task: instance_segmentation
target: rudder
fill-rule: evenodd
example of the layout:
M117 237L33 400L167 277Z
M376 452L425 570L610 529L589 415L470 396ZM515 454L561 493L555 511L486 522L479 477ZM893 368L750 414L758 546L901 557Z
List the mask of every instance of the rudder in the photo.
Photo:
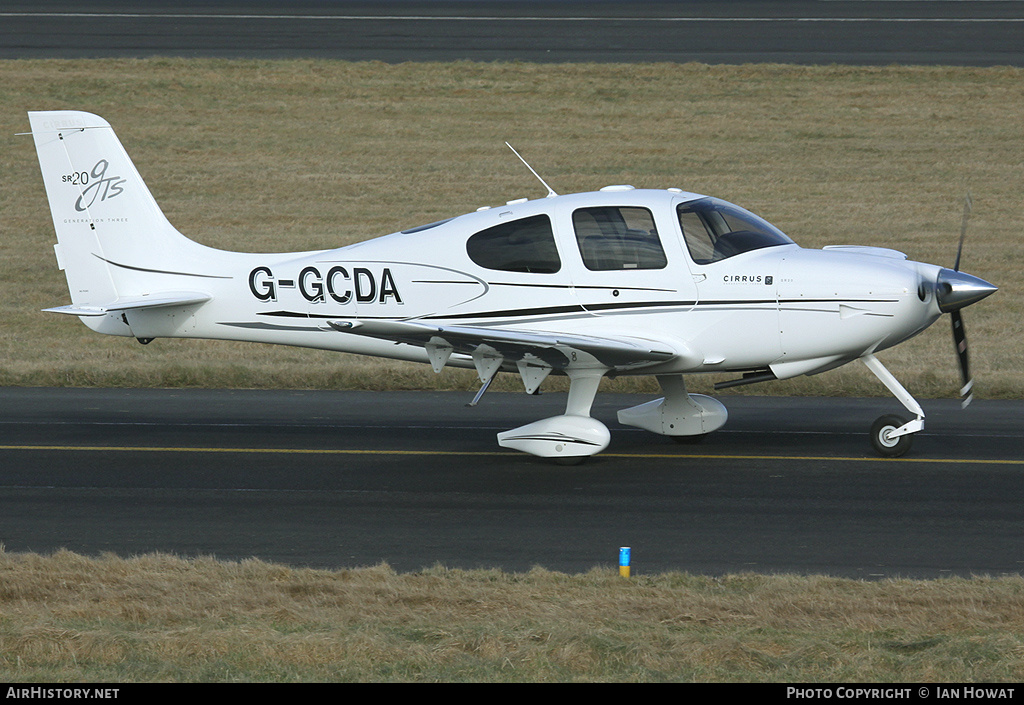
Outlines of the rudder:
M153 283L144 270L149 268L166 270L208 249L182 236L167 220L107 120L89 113L74 111L28 112L32 132L58 241L55 250L60 268L65 272L74 305L102 305L122 297L144 295Z

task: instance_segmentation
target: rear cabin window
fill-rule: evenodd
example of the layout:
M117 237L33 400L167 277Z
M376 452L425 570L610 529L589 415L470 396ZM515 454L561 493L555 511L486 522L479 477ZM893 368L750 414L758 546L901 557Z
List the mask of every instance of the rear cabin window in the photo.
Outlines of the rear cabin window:
M503 271L535 273L554 273L560 270L561 264L556 247L550 219L547 215L538 215L497 225L474 234L467 240L467 253L473 262L484 268Z
M592 271L643 269L662 269L668 264L650 211L640 207L595 207L576 210L572 216L576 237L585 266Z

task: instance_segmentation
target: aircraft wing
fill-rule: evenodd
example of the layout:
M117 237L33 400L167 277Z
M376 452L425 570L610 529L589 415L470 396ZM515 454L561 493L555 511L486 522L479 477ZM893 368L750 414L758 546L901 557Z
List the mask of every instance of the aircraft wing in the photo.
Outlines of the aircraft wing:
M633 369L663 363L679 356L679 352L669 345L650 340L625 336L613 337L490 328L477 326L439 325L413 321L351 320L332 320L327 324L336 331L424 347L435 370L439 372L453 352L471 355L482 380L490 378L503 362L515 363L523 375L528 391L532 391L528 371L531 367L541 379L553 369L564 369L568 367L604 367L617 370Z

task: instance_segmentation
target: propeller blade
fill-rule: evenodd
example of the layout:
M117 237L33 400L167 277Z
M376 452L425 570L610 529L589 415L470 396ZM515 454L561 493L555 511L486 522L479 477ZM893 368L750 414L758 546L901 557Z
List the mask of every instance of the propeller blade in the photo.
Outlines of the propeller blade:
M972 209L972 199L969 191L965 198L961 229L961 233L956 257L953 270L958 272L960 269L960 264L963 247L966 236L968 220Z
M962 408L966 408L973 399L973 379L970 372L968 348L961 310L964 307L980 300L995 292L997 288L982 279L960 272L960 267L963 248L966 237L968 222L972 209L971 195L969 190L965 198L960 237L953 271L941 269L936 281L938 303L941 311L950 313L951 317L953 340L959 363L962 385L960 393Z
M960 394L962 408L966 408L973 399L973 379L970 373L968 349L965 330L963 324L962 316L959 310L953 310L951 314L953 339L958 357L961 375L962 387Z

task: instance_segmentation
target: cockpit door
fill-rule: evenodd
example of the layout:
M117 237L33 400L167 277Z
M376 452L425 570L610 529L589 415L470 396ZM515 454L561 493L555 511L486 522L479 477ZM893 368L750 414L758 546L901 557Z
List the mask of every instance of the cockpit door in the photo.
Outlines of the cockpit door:
M601 205L588 207L564 208L558 215L564 250L572 253L572 279L578 301L587 312L599 316L649 313L655 311L690 310L696 305L697 293L695 284L669 211L661 213L644 206L630 205Z
M780 260L794 243L778 229L757 216L730 203L707 197L677 202L675 210L690 266L695 275L700 303L691 329L701 331L705 362L740 368L758 368L782 355L778 292L780 277Z

